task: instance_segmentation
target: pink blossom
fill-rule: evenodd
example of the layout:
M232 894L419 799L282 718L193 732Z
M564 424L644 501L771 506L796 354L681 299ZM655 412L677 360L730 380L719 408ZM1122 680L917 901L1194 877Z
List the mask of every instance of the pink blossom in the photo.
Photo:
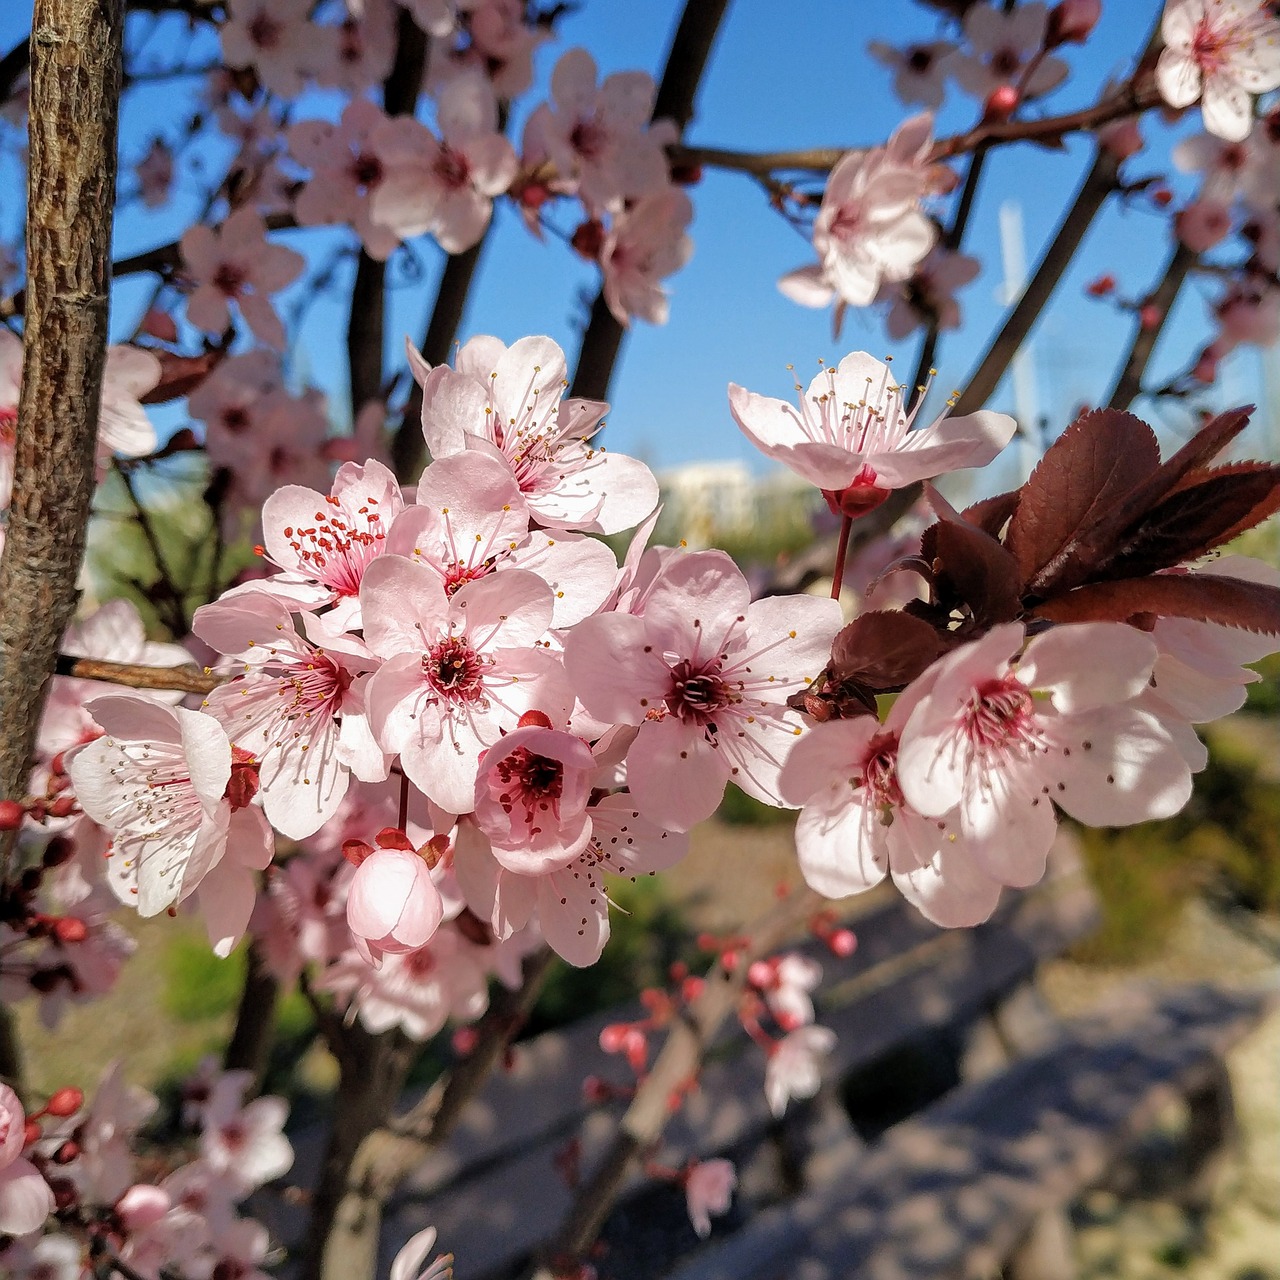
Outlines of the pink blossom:
M873 57L894 74L894 92L902 103L920 105L935 111L941 106L944 96L945 74L944 59L958 48L953 42L942 40L908 44L900 49L879 40L869 42L868 48Z
M684 267L693 253L692 241L685 231L693 216L693 206L685 192L675 187L643 198L614 218L600 250L600 265L603 276L603 295L612 315L624 326L637 317L653 324L665 324L669 314L668 296L660 281Z
M386 551L419 561L437 575L447 596L465 584L506 568L526 569L541 576L554 590L553 627L568 627L599 609L613 589L618 573L617 561L605 543L584 534L529 530L530 509L507 462L478 450L470 449L434 461L424 472L417 487L417 505L398 515L387 538Z
M657 506L658 486L647 466L635 459L590 446L590 438L599 428L608 406L598 401L561 398L568 381L564 352L548 337L527 337L508 347L494 337L474 337L458 351L455 370L442 365L430 370L413 351L410 362L423 389L422 429L433 458L440 459L470 449L502 458L511 470L536 522L550 528L603 533L619 532L639 522Z
M459 75L481 72L488 77L498 98L512 100L526 93L533 82L533 52L551 36L547 26L529 20L530 14L523 0L453 0L453 7L461 12L470 42L460 47L447 40L432 41L428 75L428 90L437 95L449 80ZM430 15L430 7L421 0L417 1Z
M1280 341L1280 287L1252 278L1242 282L1233 284L1214 306L1213 310L1221 328L1221 337L1214 347L1219 357L1236 346L1243 344L1270 347Z
M391 0L362 0L359 13L350 13L333 31L331 55L317 62L314 72L317 83L353 95L359 95L372 86L383 84L392 69L396 47L396 22L399 9Z
M277 831L296 840L312 834L335 813L345 795L351 771L371 782L386 776L386 764L368 729L361 692L355 687L360 676L375 669L379 663L360 640L330 628L323 617L308 618L306 635L299 633L284 602L259 592L245 591L195 611L192 632L221 653L241 656L244 670L212 692L202 706L222 724L237 745L251 752L257 761L265 814Z
M1230 141L1205 133L1181 140L1172 150L1172 159L1181 172L1200 172L1205 180L1201 195L1214 197L1215 201L1229 206L1233 198L1248 185L1256 185L1259 169L1263 167L1259 148L1254 146L1250 137L1240 141Z
M1221 242L1230 233L1232 226L1231 210L1229 201L1202 196L1190 203L1176 215L1174 223L1176 236L1189 249L1196 253L1204 252Z
M384 556L367 569L361 591L365 641L385 660L366 688L366 704L371 726L383 750L400 753L404 774L432 800L453 814L471 811L479 753L496 743L501 733L514 728L521 714L536 706L563 724L571 702L557 658L541 647L552 613L551 589L531 572L513 570L469 583L446 599L433 576L421 566L398 556Z
M383 166L382 180L371 194L371 219L403 239L430 231L446 251L457 254L475 245L485 233L491 217L493 198L507 190L517 173L518 162L511 144L497 131L498 107L490 83L479 73L453 78L441 89L436 107L440 139L410 116L386 120L372 131L371 143Z
M317 46L323 38L309 20L311 0L227 0L227 19L220 27L223 56L229 68L251 67L268 90L286 98L297 96L315 66Z
M609 722L640 726L627 755L627 782L639 808L664 826L683 831L712 814L730 779L758 799L777 805L777 773L801 729L798 714L785 707L786 698L823 667L842 617L836 602L812 597L769 598L751 603L748 583L725 553L709 551L685 554L668 567L648 595L642 615L600 614L582 621L566 637L565 662L576 691L589 713Z
M424 857L411 850L381 847L368 856L357 869L348 891L347 920L361 955L375 964L384 953L397 954L417 950L430 940L443 919L443 904Z
M1190 796L1191 774L1167 731L1149 714L1131 704L1147 687L1157 652L1150 638L1122 624L1100 623L1058 627L1034 639L1014 665L1025 635L1021 623L998 626L982 639L961 647L938 663L933 686L917 703L902 731L896 775L906 802L925 817L941 817L958 808L955 834L988 877L1019 888L1039 881L1056 831L1055 804L1087 825L1124 825L1175 814Z
M371 218L372 196L386 176L384 161L370 143L371 135L387 118L380 108L365 98L355 98L346 106L337 125L323 120L302 121L291 126L286 136L292 158L313 174L295 197L296 218L301 225L352 224L369 255L377 260L385 260L400 242L399 236L385 226L376 225Z
M766 1066L764 1090L771 1112L776 1117L782 1117L790 1098L805 1099L815 1096L822 1085L822 1062L835 1047L837 1037L830 1029L812 1024L794 1029L772 1047Z
M243 1106L231 1092L219 1096L217 1105L210 1107L200 1139L201 1158L212 1172L224 1175L242 1196L283 1175L293 1165L294 1151L283 1130L289 1106L282 1097L261 1096Z
M255 349L231 356L219 364L189 395L188 406L192 417L206 424L205 438L211 461L216 466L236 466L245 458L268 412L277 405L285 394L279 355L265 348Z
M820 984L823 973L821 964L796 952L790 952L764 963L769 972L768 981L763 985L762 993L769 1011L785 1031L814 1022L815 1012L810 993Z
M1009 442L1017 427L1013 417L984 410L961 418L940 417L928 428L911 430L923 398L908 410L903 402L906 388L893 382L887 365L860 351L846 356L836 368L824 367L795 406L729 385L730 408L738 425L758 448L823 490L833 510L854 516L880 503L890 490L957 469L986 465Z
M1199 99L1206 131L1231 142L1246 139L1253 126L1252 96L1280 87L1280 23L1263 0L1167 0L1160 26L1165 45L1156 66L1156 83L1162 97L1172 108L1187 108Z
M865 306L873 301L883 281L904 281L934 245L937 237L935 225L919 210L919 202L932 180L927 161L933 115L924 112L900 125L886 146L867 153L849 152L831 171L813 231L813 246L819 258L818 264L791 272L778 282L783 293L802 306L823 307L837 300L837 323L844 306Z
M959 51L947 59L946 70L968 92L983 102L1000 86L1019 87L1025 97L1040 97L1057 86L1068 74L1068 66L1053 56L1043 57L1032 70L1031 59L1045 47L1049 13L1044 3L1034 0L1007 10L981 2L968 8L963 23L965 42L970 52Z
M0 1084L0 1233L16 1236L25 1235L38 1229L54 1209L53 1192L36 1167L21 1155L25 1144L25 1112L16 1094L8 1085Z
M634 71L611 73L597 88L597 63L584 48L572 48L561 56L551 76L551 103L538 107L526 126L524 145L526 156L546 157L556 170L555 188L578 195L590 213L620 212L626 203L660 193L668 183L668 167L663 147L675 139L675 129L649 128L657 88L648 73Z
M737 1184L736 1171L732 1162L723 1158L693 1162L684 1174L687 1212L697 1235L702 1238L709 1236L711 1229L710 1217L722 1215L728 1211L733 1191Z
M436 1257L425 1271L421 1269L428 1255L436 1246L436 1228L428 1227L410 1238L398 1252L392 1263L389 1280L451 1280L453 1255L447 1254Z
M267 241L265 224L256 210L245 206L233 212L219 228L197 224L182 235L181 246L184 270L195 286L187 301L187 319L206 333L221 335L231 324L229 304L236 301L248 326L259 340L280 351L285 347L285 330L268 297L293 282L305 267L305 258L294 250Z
M886 322L887 333L896 341L903 339L916 328L934 324L943 331L959 329L961 321L960 307L954 295L956 289L973 281L982 267L976 258L936 246L919 264L906 283L881 285L880 298L892 303Z
M140 1183L132 1186L121 1196L113 1208L127 1231L134 1232L153 1225L165 1216L172 1207L171 1197L161 1187Z
M222 1280L231 1275L237 1280L272 1280L262 1266L266 1258L269 1246L268 1230L261 1223L248 1219L239 1219L229 1224L220 1232L210 1248L186 1261L185 1272L194 1280Z
M156 1111L158 1102L154 1095L125 1081L119 1060L105 1068L92 1102L85 1113L72 1117L66 1124L75 1130L79 1155L65 1170L85 1202L114 1204L136 1180L131 1144L136 1133Z
M150 209L162 207L170 198L174 175L174 160L173 151L162 138L155 138L142 160L135 166L134 171L139 183L139 194L143 204Z
M142 916L154 915L190 895L224 855L229 839L235 838L239 849L259 851L269 860L272 836L253 806L234 808L226 793L232 777L232 748L225 732L211 715L165 706L140 697L110 696L97 699L87 707L107 733L75 751L67 763L81 807L113 836L110 882L122 901L137 908Z

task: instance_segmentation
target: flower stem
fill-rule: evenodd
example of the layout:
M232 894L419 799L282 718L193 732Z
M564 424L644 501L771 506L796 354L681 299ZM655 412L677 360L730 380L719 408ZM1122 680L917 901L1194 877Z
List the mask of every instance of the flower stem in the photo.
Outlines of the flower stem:
M853 517L843 514L836 554L831 593L831 598L839 601L843 580L849 540L853 522Z

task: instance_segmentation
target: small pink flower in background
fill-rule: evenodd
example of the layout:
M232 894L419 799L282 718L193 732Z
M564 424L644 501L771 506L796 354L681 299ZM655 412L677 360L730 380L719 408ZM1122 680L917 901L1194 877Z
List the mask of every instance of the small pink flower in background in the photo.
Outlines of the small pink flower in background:
M39 1229L54 1208L54 1195L48 1184L34 1165L21 1154L25 1144L25 1112L16 1094L9 1086L0 1084L0 1234L22 1236Z
M286 394L279 355L265 348L256 349L233 355L219 364L190 394L188 404L191 417L206 424L205 439L211 463L216 466L236 466L244 458L266 415Z
M240 1219L229 1224L209 1247L187 1260L184 1269L192 1280L222 1280L226 1277L233 1277L237 1280L272 1280L262 1267L269 1249L269 1235L265 1225L250 1219Z
M973 281L982 269L976 258L936 246L918 265L910 278L899 284L882 284L879 300L892 302L885 326L889 336L896 341L904 338L915 329L934 323L943 331L958 329L961 322L960 306L954 296L955 290Z
M1048 11L1044 3L1034 0L1007 11L982 2L968 8L963 24L966 48L947 57L946 71L970 94L983 102L1001 86L1021 86L1024 97L1039 97L1049 92L1065 79L1069 69L1066 63L1052 56L1043 57L1022 86L1022 80L1033 58L1045 45L1048 23Z
M545 156L556 169L555 188L579 196L590 213L620 212L626 203L660 193L668 184L668 167L663 147L676 139L674 128L649 128L657 88L647 72L630 71L611 74L597 87L597 65L586 49L572 48L561 56L551 76L551 103L538 107L525 127L524 148L527 158Z
M625 327L635 317L653 324L666 324L670 305L661 281L686 265L693 253L693 240L685 233L693 215L693 206L686 193L676 187L644 198L623 212L616 215L603 241L599 259L603 278L603 293L611 314Z
M143 204L148 208L159 208L169 201L172 189L174 174L174 158L172 150L162 138L154 138L144 158L135 166L134 171L139 183L139 194Z
M782 1116L790 1099L806 1099L817 1095L822 1083L822 1063L835 1047L837 1037L829 1028L813 1025L809 1025L794 1029L772 1047L766 1065L764 1089L771 1112L776 1117Z
M1183 807L1191 792L1191 773L1166 728L1133 703L1148 685L1158 650L1147 636L1123 624L1095 623L1058 627L1035 638L1017 661L1025 634L1021 623L996 626L985 638L959 648L936 664L932 686L916 705L903 728L896 777L907 802L920 815L940 818L957 809L955 835L988 877L1021 888L1040 880L1057 828L1054 805L1090 826L1114 826L1171 816Z
M935 111L942 105L945 87L944 59L958 48L953 42L940 40L910 44L901 48L879 41L870 41L868 48L873 57L884 66L894 73L894 92L904 104L916 104Z
M227 18L219 28L224 59L230 68L251 68L269 91L286 98L298 95L317 62L317 48L323 41L322 31L310 22L311 0L227 0Z
M908 411L903 400L906 389L893 381L888 366L863 352L847 355L836 368L824 367L795 406L729 384L729 402L735 421L756 447L823 490L833 511L855 516L879 504L890 490L954 470L985 465L1008 443L1016 430L1016 421L1008 415L983 411L959 418L941 417L928 428L911 430L922 399Z
M1214 306L1213 310L1221 329L1220 337L1213 345L1219 359L1238 344L1271 347L1280 341L1280 288L1267 282L1259 282L1256 277L1241 283L1233 284Z
M397 954L418 950L429 941L443 920L444 906L425 859L413 849L384 847L374 850L359 865L349 887L347 902L347 920L358 950L369 963L377 964L383 954Z
M820 984L823 973L822 966L816 961L793 952L753 965L749 979L759 987L769 1011L784 1031L814 1022L815 1012L810 993Z
M457 254L475 245L484 234L491 218L493 198L508 190L519 168L513 147L498 130L498 106L490 83L476 72L454 78L441 89L437 104L439 139L411 116L387 119L371 132L370 144L383 165L382 178L370 196L371 219L403 240L429 231L446 251Z
M1224 240L1232 228L1231 208L1229 201L1203 196L1191 202L1176 215L1174 224L1177 237L1189 249L1197 253L1206 251Z
M359 95L375 84L380 86L392 69L396 46L396 18L399 8L390 0L361 0L360 13L351 13L337 26L319 33L326 42L331 39L331 52L315 66L315 80L321 86L338 89L348 94Z
M1280 23L1263 0L1167 0L1160 27L1165 44L1156 67L1156 83L1162 97L1171 107L1186 108L1199 100L1206 131L1229 141L1242 141L1253 127L1253 96L1280 87Z
M391 1267L389 1280L451 1280L453 1255L446 1254L437 1257L423 1270L423 1265L436 1244L436 1228L429 1227L410 1238L397 1253Z
M160 1187L148 1184L135 1184L126 1191L115 1204L114 1211L127 1231L132 1232L142 1230L160 1221L172 1209L172 1200L168 1193Z
M733 1191L737 1184L736 1170L732 1162L723 1158L693 1162L684 1173L684 1182L688 1215L696 1233L701 1239L709 1236L711 1229L710 1217L728 1212Z
M218 1094L216 1104L209 1107L200 1139L200 1156L211 1171L225 1176L241 1197L286 1173L293 1164L294 1150L282 1131L288 1115L288 1103L281 1097L259 1096L244 1106L231 1090Z
M268 297L282 289L299 276L305 267L305 257L290 248L267 241L265 222L253 208L244 207L234 212L217 228L201 225L190 227L180 241L185 273L195 286L187 301L187 318L193 325L207 333L221 335L231 324L230 302L236 302L246 323L257 338L276 350L283 350L286 340L283 325Z
M845 307L870 305L883 283L907 279L937 241L936 226L919 210L919 201L936 180L927 161L933 120L931 113L924 113L901 124L884 148L846 154L831 171L813 231L813 245L820 262L782 276L778 286L787 297L802 305L819 308L837 302L837 330Z

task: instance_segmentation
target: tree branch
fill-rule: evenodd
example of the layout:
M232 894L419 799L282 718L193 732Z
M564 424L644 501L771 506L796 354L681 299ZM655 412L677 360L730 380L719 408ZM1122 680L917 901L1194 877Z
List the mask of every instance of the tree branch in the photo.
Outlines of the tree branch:
M214 674L206 668L203 672L193 666L161 667L117 662L58 653L53 674L76 678L107 682L133 688L157 691L166 690L193 694L206 695L221 684L225 677Z
M669 50L655 102L653 120L671 119L682 134L692 117L695 97L712 47L730 0L687 0ZM581 343L570 392L571 396L602 400L607 399L610 381L621 349L624 330L606 306L602 289L597 296Z
M1142 391L1142 382L1147 367L1176 299L1199 255L1177 240L1158 286L1145 300L1141 310L1150 304L1158 309L1158 319L1151 326L1144 325L1140 314L1127 358L1107 403L1110 408L1125 410Z
M13 493L0 572L0 773L0 797L22 798L44 692L63 634L78 601L77 578L84 551L94 486L97 427L108 331L110 249L115 191L118 98L122 63L123 0L36 0L32 25L27 236L29 310L24 330L24 358L15 451Z

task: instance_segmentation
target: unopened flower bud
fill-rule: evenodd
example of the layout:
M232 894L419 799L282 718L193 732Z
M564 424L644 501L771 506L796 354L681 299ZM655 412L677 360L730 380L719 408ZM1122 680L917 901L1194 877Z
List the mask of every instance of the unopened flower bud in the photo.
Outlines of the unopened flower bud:
M1003 84L994 89L986 100L984 108L984 121L1000 121L1008 119L1016 109L1020 100L1019 93L1013 85Z
M1052 48L1065 43L1084 43L1092 32L1101 15L1101 0L1062 0L1050 11L1045 41L1046 47Z
M25 809L21 804L13 800L0 800L0 830L10 831L15 830L20 826L25 815Z
M847 958L853 954L857 947L857 938L853 931L846 928L834 929L826 940L828 947L835 956L842 958Z
M88 926L82 919L68 916L56 919L53 925L53 932L57 940L65 944L74 944L84 942L88 935Z
M750 965L747 972L747 980L750 985L760 990L768 989L775 985L777 976L775 967L767 961L757 960Z
M79 1089L71 1086L65 1086L52 1093L45 1106L44 1111L48 1114L63 1118L71 1116L82 1107L84 1100L83 1092Z
M80 1154L79 1144L69 1139L61 1144L54 1152L51 1158L55 1164L66 1165L77 1159Z
M604 245L605 233L604 228L600 220L592 219L581 223L573 234L570 241L572 248L588 261L597 262Z
M1109 273L1098 277L1087 285L1085 291L1090 297L1100 298L1108 295L1113 292L1116 286L1116 281L1114 276Z

